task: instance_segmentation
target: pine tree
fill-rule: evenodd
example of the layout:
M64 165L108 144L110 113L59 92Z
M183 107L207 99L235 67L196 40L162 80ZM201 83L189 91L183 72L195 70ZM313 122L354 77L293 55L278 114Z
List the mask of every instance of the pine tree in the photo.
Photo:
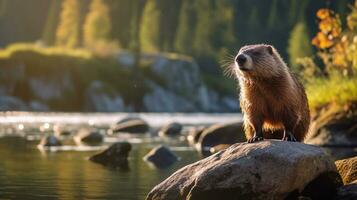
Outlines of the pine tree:
M313 49L312 51L312 47L310 43L310 39L308 33L306 25L303 21L301 21L296 24L291 32L290 37L288 43L288 51L290 64L293 69L297 70L296 65L296 60L299 58L308 56L312 55Z
M274 28L275 25L279 25L280 23L278 11L278 0L273 0L269 13L270 13L268 19L268 27L270 28Z
M48 13L48 15L44 30L42 35L42 39L45 44L48 45L52 45L55 43L56 37L56 29L58 22L58 18L61 6L61 0L52 0L51 3Z
M159 47L160 36L159 32L160 26L159 22L160 20L160 14L156 0L148 0L146 4L143 12L140 30L140 41L141 47L143 51L151 52L155 52L160 50Z
M194 53L198 56L211 56L213 53L213 48L211 42L212 38L212 34L214 31L214 15L213 2L210 0L197 0L196 2L195 0L195 5L197 16L197 21L195 29L195 33L193 41L193 47Z
M61 12L59 25L57 29L56 36L56 41L58 45L67 47L71 48L75 47L79 45L80 27L80 5L78 1L79 0L63 0L62 6L62 10Z
M175 41L175 50L178 52L188 54L192 54L193 50L192 42L192 38L194 34L195 21L195 17L194 2L191 0L183 0L179 16L179 21L176 38Z
M109 9L108 7L103 0L92 0L90 7L89 13L87 14L84 25L84 45L86 46L90 46L98 42L104 42L108 41L110 36L111 30L111 20L109 14Z

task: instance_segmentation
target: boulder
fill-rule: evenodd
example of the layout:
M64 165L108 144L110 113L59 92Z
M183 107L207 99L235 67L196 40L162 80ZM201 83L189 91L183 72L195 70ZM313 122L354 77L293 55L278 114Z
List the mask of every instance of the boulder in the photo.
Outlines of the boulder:
M335 163L338 171L341 176L343 180L344 184L348 184L352 182L357 181L357 156L350 158L336 161Z
M47 136L41 139L40 144L39 142L39 146L44 147L59 146L63 145L62 144L62 143L57 137L53 135L48 135L50 136Z
M171 150L166 147L161 145L151 150L144 158L145 161L151 164L155 167L160 169L169 167L171 165L177 161L178 159L178 158Z
M104 136L100 133L95 130L81 129L74 138L77 143L81 143L81 142L85 143L89 145L98 145L102 143L104 139Z
M243 128L243 123L241 122L234 122L236 123L223 124L219 124L213 125L210 127L204 130L200 136L198 142L199 143L198 147L200 151L201 151L203 155L209 155L210 148L220 144L233 144L239 142L245 142L246 140Z
M183 127L180 123L172 122L174 123L169 123L163 126L159 131L159 136L163 137L166 136L175 136L180 135L181 131Z
M149 126L144 120L138 119L131 119L133 120L128 120L118 123L117 124L113 126L112 131L114 133L120 132L131 133L147 133L149 130Z
M108 148L102 152L99 153L90 157L90 160L97 163L113 168L129 169L128 168L128 155L130 151L132 148L130 143L126 142L118 142L113 144Z
M346 185L343 186L338 189L336 197L333 199L338 200L356 200L357 198L357 181L355 181L350 184Z
M194 144L198 143L200 137L202 133L205 129L207 127L192 127L189 131L188 136L187 134L187 139L190 145L196 145Z
M317 199L328 199L334 196L338 187L342 186L342 181L333 162L330 158L321 148L296 142L289 142L273 140L266 140L255 143L241 143L235 144L230 147L211 156L181 168L161 183L152 189L147 196L146 200L179 200L183 199L192 200L211 200L222 199L226 200L247 199L296 199L300 196Z
M350 102L342 106L332 103L312 113L313 122L311 125L311 133L305 141L307 143L321 146L332 147L357 147L357 102Z

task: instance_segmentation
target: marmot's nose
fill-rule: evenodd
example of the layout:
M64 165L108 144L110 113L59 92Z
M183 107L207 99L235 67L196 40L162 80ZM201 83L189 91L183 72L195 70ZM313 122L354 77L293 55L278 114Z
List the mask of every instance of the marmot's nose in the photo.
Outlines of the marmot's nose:
M245 55L241 54L236 57L236 61L238 64L239 65L244 65L244 63L245 63L247 59Z

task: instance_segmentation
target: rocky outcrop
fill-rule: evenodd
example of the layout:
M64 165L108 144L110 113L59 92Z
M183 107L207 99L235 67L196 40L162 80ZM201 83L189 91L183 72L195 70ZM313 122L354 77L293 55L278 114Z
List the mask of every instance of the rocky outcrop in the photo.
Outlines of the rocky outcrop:
M150 164L155 167L160 169L169 167L170 166L178 160L178 158L171 150L166 147L161 145L151 150L143 159Z
M183 127L180 123L174 122L173 123L169 123L164 125L159 131L159 136L163 137L166 136L176 136L180 135L181 131Z
M12 100L0 100L0 109L7 110L52 111L118 112L146 111L151 112L238 112L238 101L234 96L234 91L230 94L224 94L210 86L213 81L205 82L200 68L193 58L177 54L161 53L150 54L145 52L141 54L141 64L135 71L140 80L136 81L131 76L134 67L135 57L131 52L121 51L113 57L101 58L94 56L84 60L79 57L58 53L51 56L34 51L33 47L39 48L45 52L48 50L39 46L25 47L22 57L17 57L19 52L15 52L10 57L0 60L0 69L3 73L0 77L0 95L19 99L23 104L18 104ZM128 91L135 88L135 92Z
M351 102L347 103L343 106L332 103L314 112L313 117L313 122L311 126L311 133L305 141L306 143L323 146L332 147L357 147L357 102Z
M0 111L24 111L28 109L27 105L20 99L16 98L17 97L7 96L1 96L0 99Z
M87 110L91 111L106 112L119 112L128 111L125 106L123 98L114 90L109 86L108 85L104 85L102 82L98 81L93 81L87 89L86 94L86 102Z
M329 199L334 196L338 187L342 185L342 181L333 162L330 158L321 148L300 143L294 142L273 141L269 140L250 144L246 143L235 144L230 147L211 156L182 168L151 190L147 196L147 200L178 200L185 199L189 200L244 199L296 199L300 196L315 199Z
M338 171L340 174L343 180L344 184L347 184L357 181L357 156L350 158L336 161L335 163Z
M107 149L102 152L92 156L90 158L91 161L113 168L128 169L128 156L131 149L132 148L130 143L126 142L118 142L113 144Z
M199 150L204 154L202 155L209 155L210 153L210 148L220 144L233 144L238 142L242 142L246 141L245 134L244 136L243 123L241 122L234 122L236 123L223 124L219 124L213 125L210 127L204 130L200 136L198 142L198 146Z

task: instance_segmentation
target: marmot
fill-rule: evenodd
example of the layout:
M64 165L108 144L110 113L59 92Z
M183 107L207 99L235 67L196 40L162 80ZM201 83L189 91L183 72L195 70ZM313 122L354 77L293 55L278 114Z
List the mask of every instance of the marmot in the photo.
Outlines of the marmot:
M310 121L310 114L307 97L303 86L298 79L289 69L275 48L270 45L262 44L256 45L248 45L241 48L238 54L235 58L235 62L234 69L240 85L240 103L244 118L244 125L246 137L249 143L262 140L265 138L275 138L268 134L280 130L282 140L291 141L303 141L308 132Z

